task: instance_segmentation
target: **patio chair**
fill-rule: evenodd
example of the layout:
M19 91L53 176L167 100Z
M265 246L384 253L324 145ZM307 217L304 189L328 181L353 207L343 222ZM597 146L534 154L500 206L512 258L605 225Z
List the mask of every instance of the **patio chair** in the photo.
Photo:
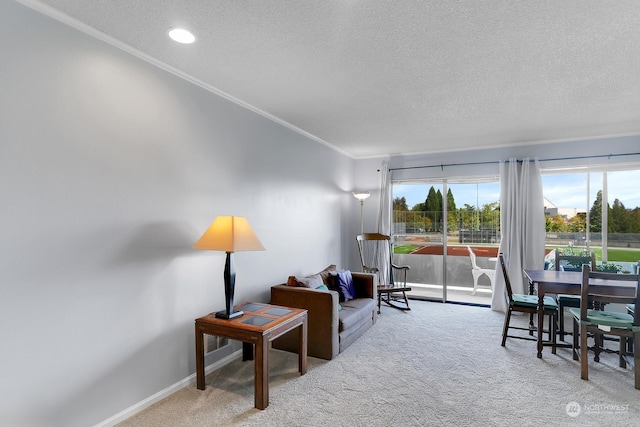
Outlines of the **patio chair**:
M482 275L486 275L490 281L492 290L493 286L495 277L495 270L493 269L482 268L477 265L476 255L473 251L470 246L467 246L472 266L472 272L474 283L474 287L471 295L475 295L478 288L478 283L479 279Z
M378 313L380 313L380 306L382 301L392 307L403 310L410 310L408 299L406 292L412 290L407 285L407 273L410 269L410 266L406 265L401 266L393 263L393 245L390 236L377 233L364 233L357 236L357 241L363 272L376 274L378 277L378 285L377 289L378 299ZM394 279L394 273L401 274L402 280L397 283Z
M533 341L537 341L537 338L529 336L513 335L508 335L508 329L522 330L531 332L532 328L516 327L510 325L511 316L513 312L533 314L537 314L538 297L536 295L514 294L511 285L504 258L504 254L500 253L498 257L502 272L504 277L507 294L506 295L508 307L505 317L501 346L505 346L507 337ZM548 331L549 335L549 339L552 344L552 353L556 354L556 324L558 312L558 306L553 297L544 296L544 309L543 316L549 316L549 327ZM538 331L540 335L545 331Z
M626 368L629 354L630 340L637 342L640 337L640 314L633 309L634 314L590 309L583 303L580 308L569 308L573 318L573 360L580 360L582 380L588 380L588 352L587 339L592 333L595 342L594 349L597 358L602 349L604 335L612 335L619 338L619 350L614 352L619 354L619 364L621 368ZM583 265L582 270L581 301L601 301L609 303L630 304L637 305L640 300L640 274L628 275L611 273L593 272L588 265ZM631 296L607 295L598 294L590 289L590 282L593 278L609 281L635 281L635 294ZM633 356L634 362L635 389L640 389L640 352L635 351Z
M555 270L558 271L563 270L567 271L571 270L576 271L581 271L582 265L585 264L589 264L592 271L596 271L596 262L595 253L591 252L590 256L561 255L557 249L555 249ZM559 309L559 329L558 333L561 341L564 341L564 334L570 334L565 331L564 318L564 309L572 307L575 308L580 308L580 296L576 295L558 294L557 298Z

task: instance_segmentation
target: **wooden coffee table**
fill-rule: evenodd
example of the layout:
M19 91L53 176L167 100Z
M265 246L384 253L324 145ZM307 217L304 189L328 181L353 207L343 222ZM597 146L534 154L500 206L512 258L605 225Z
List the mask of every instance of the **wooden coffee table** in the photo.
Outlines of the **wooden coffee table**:
M204 334L215 335L243 341L243 360L255 360L254 380L255 384L255 408L264 409L269 405L269 351L271 341L294 329L298 328L299 340L299 371L302 376L307 372L307 310L260 303L243 303L233 308L243 311L244 315L230 320L217 318L213 313L195 320L196 362L197 389L205 390L204 357Z

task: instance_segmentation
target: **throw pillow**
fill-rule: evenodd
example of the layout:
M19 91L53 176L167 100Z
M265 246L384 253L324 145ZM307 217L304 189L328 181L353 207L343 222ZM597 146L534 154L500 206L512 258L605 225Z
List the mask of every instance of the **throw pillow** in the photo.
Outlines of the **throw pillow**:
M330 282L332 275L336 273L337 269L336 265L332 264L331 264L323 270L317 273L317 275L320 275L324 283L331 289Z
M321 276L316 274L316 275L305 277L295 277L296 281L301 285L298 286L301 286L309 288L318 288L318 286L323 285L324 285L324 283Z
M335 278L338 292L339 292L341 302L350 300L356 298L356 293L351 272L348 270L343 270L336 273Z
M332 276L331 275L337 273L337 268L335 264L330 265L320 272L312 276L317 275L321 277L322 281L331 289L332 288L330 280ZM294 276L289 276L287 282L287 286L300 287L306 287L306 285L297 280L300 278Z

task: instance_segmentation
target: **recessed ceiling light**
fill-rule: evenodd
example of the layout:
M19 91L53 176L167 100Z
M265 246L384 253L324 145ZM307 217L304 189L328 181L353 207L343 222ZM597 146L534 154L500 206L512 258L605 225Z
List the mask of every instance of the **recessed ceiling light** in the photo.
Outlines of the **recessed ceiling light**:
M196 42L196 38L194 34L189 31L185 29L177 28L173 28L168 31L169 37L175 41L181 43L186 44L190 44Z

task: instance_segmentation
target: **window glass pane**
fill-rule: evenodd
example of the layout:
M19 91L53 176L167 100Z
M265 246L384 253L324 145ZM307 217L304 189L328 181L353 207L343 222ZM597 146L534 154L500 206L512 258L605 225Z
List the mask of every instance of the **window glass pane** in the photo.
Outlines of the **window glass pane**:
M549 250L557 248L563 249L571 247L582 250L589 246L586 226L588 206L587 192L589 175L585 172L580 173L567 173L542 176L543 191L546 223L546 245Z
M412 288L410 296L439 300L443 298L444 287L443 270L444 263L443 254L444 238L443 230L444 226L443 215L443 182L413 181L393 184L394 211L392 217L393 224L394 254L395 263L401 265L408 265L412 268L408 272L407 280Z
M640 171L614 171L606 173L607 195L608 206L607 213L607 227L606 240L603 241L602 270L613 272L635 273L640 257Z

